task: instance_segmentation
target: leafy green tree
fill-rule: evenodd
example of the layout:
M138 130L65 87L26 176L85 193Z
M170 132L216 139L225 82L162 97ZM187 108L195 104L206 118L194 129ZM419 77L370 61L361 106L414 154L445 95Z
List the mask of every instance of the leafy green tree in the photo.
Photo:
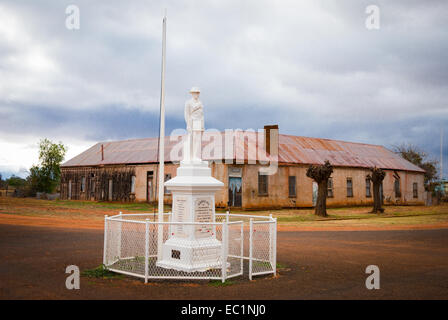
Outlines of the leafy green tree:
M5 180L9 187L10 186L17 188L21 188L25 185L26 181L25 179L18 177L14 175L12 175L9 179Z
M30 195L34 196L37 192L39 192L45 189L45 187L43 183L42 174L39 167L37 166L32 166L29 171L30 173L28 177L27 178L27 183L29 187L29 191Z
M45 138L40 141L39 146L39 165L30 168L30 176L27 178L31 189L35 192L43 192L50 193L54 192L60 181L61 172L60 169L60 164L64 159L67 149L67 147L60 142L59 143L55 143Z
M402 144L402 145L394 147L394 151L398 154L403 158L421 168L425 171L425 187L427 190L431 190L432 181L433 182L437 179L437 175L438 171L437 169L438 161L428 159L428 154L417 147L411 144Z

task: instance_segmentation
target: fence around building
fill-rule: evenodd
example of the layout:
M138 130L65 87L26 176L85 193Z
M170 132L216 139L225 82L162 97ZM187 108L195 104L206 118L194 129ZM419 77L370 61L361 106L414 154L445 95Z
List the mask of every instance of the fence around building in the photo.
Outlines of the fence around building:
M252 280L253 275L276 274L276 260L277 220L271 216L259 216L239 214L216 213L216 222L212 223L194 222L173 222L171 213L163 213L163 222L159 222L157 214L144 213L140 214L125 214L121 214L105 218L104 249L103 263L108 270L126 275L144 278L146 283L150 279L212 279L224 281L230 278L246 275ZM210 249L204 248L197 253L209 263L209 267L196 271L189 272L160 266L157 266L159 245L166 242L174 233L175 228L206 228L221 244L219 252L213 256L213 261L205 259L210 253Z

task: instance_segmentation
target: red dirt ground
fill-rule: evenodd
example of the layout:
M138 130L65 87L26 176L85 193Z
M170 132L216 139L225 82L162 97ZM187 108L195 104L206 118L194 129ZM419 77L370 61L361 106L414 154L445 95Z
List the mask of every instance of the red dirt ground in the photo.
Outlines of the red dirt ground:
M96 219L94 220L75 218L77 217L46 217L28 216L9 214L0 214L0 224L24 226L34 226L58 228L65 228L103 230L104 228L104 221ZM440 223L419 225L413 224L373 226L330 226L326 227L318 226L304 226L278 225L278 231L373 231L396 230L416 230L439 229L448 228L448 223L444 222L438 222Z
M145 285L142 281L131 278L117 279L94 279L81 277L81 290L69 290L65 289L65 267L72 264L79 266L81 270L93 268L102 263L103 230L100 222L73 222L72 229L61 228L63 222L53 218L39 218L8 215L0 220L0 299L448 299L448 229L385 231L334 231L294 232L279 231L278 236L278 262L284 266L277 277L260 277L251 282L246 278L236 279L230 286L212 286L207 282L153 281ZM371 264L378 265L381 271L381 290L367 290L365 286L365 267ZM11 223L36 224L42 226L16 225ZM63 223L67 227L67 219Z

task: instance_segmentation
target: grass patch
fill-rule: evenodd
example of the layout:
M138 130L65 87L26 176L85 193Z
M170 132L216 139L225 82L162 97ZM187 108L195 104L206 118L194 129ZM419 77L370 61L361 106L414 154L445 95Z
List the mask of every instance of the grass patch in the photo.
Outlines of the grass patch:
M277 262L276 267L278 269L283 269L287 268L287 265L286 265L282 263Z
M113 202L103 202L83 201L61 200L53 200L54 204L64 207L80 208L87 209L85 208L94 209L116 210L133 211L153 212L154 210L155 204L153 204L142 202L127 203ZM165 209L170 209L170 206L165 206Z
M106 279L119 278L117 279L123 278L123 275L112 272L106 269L105 269L104 265L101 265L97 267L92 269L87 269L81 272L81 275L85 277Z
M234 284L234 282L230 280L226 280L224 283L220 280L213 280L209 282L208 285L214 287L223 287L230 286Z
M258 215L267 216L271 214L278 219L279 225L290 226L321 227L335 226L340 227L375 226L407 224L424 225L439 223L448 224L448 204L437 206L428 207L424 206L385 206L386 212L381 214L374 214L370 213L372 206L364 206L329 208L327 210L329 216L324 218L314 215L314 208L263 210L251 211L237 210L231 212L250 215ZM152 214L154 210L154 204L140 203L101 202L74 200L38 200L31 198L22 198L0 197L0 214L10 214L26 216L67 218L71 219L70 223L76 224L76 220L84 222L88 220L97 223L104 220L104 215L116 215L120 211L124 213L147 213ZM168 204L165 208L166 213L171 210ZM226 211L222 208L215 211L221 213Z

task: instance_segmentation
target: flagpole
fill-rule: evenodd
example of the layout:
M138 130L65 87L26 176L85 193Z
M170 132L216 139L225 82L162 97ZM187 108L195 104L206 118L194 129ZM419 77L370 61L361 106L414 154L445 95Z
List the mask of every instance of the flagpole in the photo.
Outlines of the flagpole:
M440 177L441 185L443 188L443 126L441 129L440 146Z
M164 214L164 161L165 163L164 155L165 121L165 80L166 58L166 22L167 18L165 9L165 15L163 19L162 44L162 63L161 86L160 111L160 123L159 146L159 157L158 188L158 222L163 222ZM163 225L159 223L158 230L158 260L162 260L163 229Z

